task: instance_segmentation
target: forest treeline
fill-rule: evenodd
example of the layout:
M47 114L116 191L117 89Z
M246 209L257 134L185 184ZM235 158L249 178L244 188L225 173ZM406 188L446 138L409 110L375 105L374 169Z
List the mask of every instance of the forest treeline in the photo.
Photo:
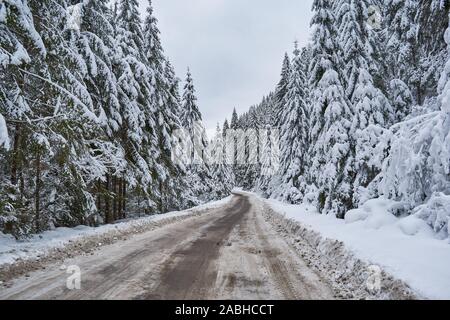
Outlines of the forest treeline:
M293 203L309 202L315 205L321 213L335 215L342 219L348 211L364 204L367 200L383 196L399 201L394 215L418 214L438 232L448 236L448 221L450 216L450 74L449 47L450 43L449 18L450 0L313 0L312 38L304 48L295 47L293 53L284 57L280 81L272 93L268 94L260 104L251 107L249 111L240 115L234 112L230 123L226 120L223 127L244 130L277 128L280 138L267 143L260 154L272 154L274 147L279 154L279 168L275 175L266 173L278 165L278 160L267 156L256 164L234 165L230 173L236 184L270 197ZM247 149L254 141L247 140L237 151L248 157Z
M197 105L192 76L188 73L182 95L179 89L179 80L161 44L160 33L150 0L145 20L141 20L137 0L120 0L112 2L107 0L83 1L59 0L1 0L0 5L0 231L20 237L58 226L97 225L139 215L160 213L188 208L230 192L213 183L210 168L205 165L189 166L173 161L173 132L182 127L195 131L190 126L202 119Z

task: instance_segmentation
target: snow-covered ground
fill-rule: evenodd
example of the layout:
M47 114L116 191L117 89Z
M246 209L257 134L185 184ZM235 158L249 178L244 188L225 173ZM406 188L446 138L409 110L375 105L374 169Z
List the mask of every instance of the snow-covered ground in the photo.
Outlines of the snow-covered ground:
M430 226L422 220L414 216L397 218L390 212L395 209L396 202L385 199L377 199L369 201L359 209L348 212L345 220L339 220L332 216L318 214L315 207L307 204L297 205L289 205L273 200L264 200L274 211L283 214L288 219L295 220L304 227L321 234L324 238L341 241L356 257L370 264L377 265L396 278L405 282L421 297L432 299L450 299L450 244L449 239L439 239Z
M143 230L147 227L163 220L167 220L185 217L191 215L196 212L203 211L207 212L209 209L222 206L230 200L230 197L214 202L213 202L188 210L180 212L175 212L159 215L155 215L137 219L134 219L110 225L105 225L95 228L94 227L80 226L73 228L57 228L32 237L26 240L18 241L10 235L6 235L0 232L0 266L7 264L11 264L19 260L30 260L44 256L52 250L65 247L68 244L87 237L94 236L100 236L112 233L120 234L132 230ZM99 242L99 247L103 244Z

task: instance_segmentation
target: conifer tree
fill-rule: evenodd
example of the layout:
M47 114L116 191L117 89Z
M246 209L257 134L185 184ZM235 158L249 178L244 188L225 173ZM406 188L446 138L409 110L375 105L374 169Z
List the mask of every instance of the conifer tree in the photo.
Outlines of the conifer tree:
M276 124L277 127L280 128L282 124L284 119L282 119L285 105L285 97L287 93L290 78L291 68L291 62L289 57L287 53L286 53L284 58L283 63L281 74L281 78L278 84L275 92L276 100L275 110Z
M232 189L233 185L230 169L227 162L225 151L225 143L222 130L219 124L217 126L215 135L212 144L212 179L215 186L215 191L217 195L217 198L221 198L225 197L229 195Z
M183 102L181 118L181 122L188 135L185 139L188 139L190 144L188 157L190 163L188 169L188 183L191 187L196 197L203 200L209 200L214 190L211 180L211 174L209 165L211 160L208 157L208 140L206 136L206 131L202 121L202 116L199 110L192 76L189 70L188 70L182 98Z
M308 165L307 151L309 148L309 124L308 93L307 80L305 75L304 54L301 55L296 42L293 56L292 67L285 97L285 108L283 114L283 124L281 128L281 157L280 172L282 185L278 187L281 191L281 198L288 201L293 202L301 200L305 187L304 175Z
M338 46L334 41L336 33L332 2L327 0L315 0L313 6L315 14L312 23L315 27L311 56L313 57L310 68L310 81L313 102L311 136L311 152L312 160L309 180L319 188L318 199L318 209L322 212L332 214L342 218L346 212L352 205L351 191L352 187L352 168L353 162L349 132L351 125L352 112L349 106L347 96L341 83L341 77L336 70L341 66L336 56Z

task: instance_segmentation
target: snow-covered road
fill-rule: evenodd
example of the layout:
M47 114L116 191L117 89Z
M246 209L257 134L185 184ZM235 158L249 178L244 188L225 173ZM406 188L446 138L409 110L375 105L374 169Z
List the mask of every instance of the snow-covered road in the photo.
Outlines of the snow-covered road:
M259 200L249 195L235 194L229 202L219 207L211 207L207 213L134 236L128 239L103 248L91 255L75 257L64 262L64 267L59 264L55 264L13 281L9 287L0 289L0 299L332 299L334 296L330 285L310 269L297 253L263 217L263 215L254 202ZM68 274L67 270L80 270L81 289L69 289L67 284L77 284L73 281L78 274Z

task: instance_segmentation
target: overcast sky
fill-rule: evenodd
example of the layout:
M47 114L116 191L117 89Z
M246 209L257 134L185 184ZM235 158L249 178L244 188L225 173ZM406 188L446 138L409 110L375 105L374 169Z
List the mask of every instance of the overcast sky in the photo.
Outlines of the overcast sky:
M301 46L306 44L310 37L310 21L312 16L311 9L313 0L152 0L161 33L164 49L176 69L177 74L183 81L188 65L193 75L199 101L199 106L208 129L214 129L217 123L229 118L235 106L239 112L247 111L250 106L259 102L263 96L273 90L278 81L284 52L292 52L294 40L298 40ZM148 0L139 0L142 12L144 12L148 4Z

